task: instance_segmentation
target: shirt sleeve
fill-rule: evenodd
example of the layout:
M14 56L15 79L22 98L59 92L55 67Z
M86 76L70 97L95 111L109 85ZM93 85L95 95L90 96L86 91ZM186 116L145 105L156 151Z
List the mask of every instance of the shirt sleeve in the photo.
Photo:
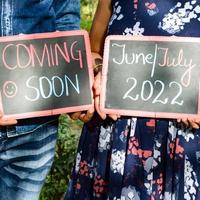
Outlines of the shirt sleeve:
M80 0L54 0L53 6L55 11L56 19L56 30L60 31L71 30L76 30L80 29Z

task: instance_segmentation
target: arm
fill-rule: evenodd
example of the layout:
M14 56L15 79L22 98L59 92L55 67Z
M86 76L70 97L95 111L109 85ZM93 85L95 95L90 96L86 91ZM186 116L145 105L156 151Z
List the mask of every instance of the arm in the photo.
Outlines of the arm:
M101 80L101 70L96 67L98 67L99 65L99 61L102 60L102 56L103 52L105 38L107 34L108 27L110 18L112 14L112 9L111 0L99 0L97 8L95 15L90 33L90 38L91 46L93 61L94 70L96 73L99 72L96 76L95 78L94 85L94 94L95 108L98 113L101 117L102 119L106 119L106 114L101 112L99 107L100 103ZM108 116L115 120L120 116L115 115L110 115ZM96 68L97 68L97 71L96 72Z
M90 38L91 48L93 60L93 65L95 69L95 66L99 65L99 61L102 60L103 49L104 45L104 41L107 34L108 25L112 12L111 4L111 0L99 0L96 12L94 18L90 33Z
M92 25L90 33L90 38L92 54L92 62L94 67L98 65L99 66L101 61L102 64L102 57L104 42L106 36L108 25L112 10L111 9L111 0L99 0L97 8ZM96 109L100 116L104 119L106 118L106 115L100 112L99 109L99 103L100 83L100 79L101 75L99 72L96 77L94 82L95 104ZM82 114L81 112L70 115L72 119L80 119L85 122L89 121L92 117L94 112L94 108L93 110L89 111L88 110L86 114Z
M97 54L102 55L103 51L104 41L106 36L109 20L111 16L112 13L111 0L99 0L96 12L94 18L90 33L90 37L91 47L92 52L96 53Z
M56 17L56 30L62 31L67 30L76 30L80 29L80 0L54 0L53 5Z

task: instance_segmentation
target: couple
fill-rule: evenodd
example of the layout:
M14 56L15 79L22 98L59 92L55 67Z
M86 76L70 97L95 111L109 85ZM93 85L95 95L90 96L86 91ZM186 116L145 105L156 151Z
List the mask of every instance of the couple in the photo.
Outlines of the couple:
M65 198L70 200L89 199L123 199L127 200L167 199L176 200L189 199L200 199L200 182L199 167L200 149L199 145L200 141L199 120L181 119L177 121L172 121L160 119L134 118L115 116L107 116L99 111L99 98L101 71L100 65L105 37L110 34L139 35L189 36L194 37L200 36L199 8L200 0L188 1L170 1L144 0L140 1L122 0L99 0L98 5L90 34L94 68L96 73L94 86L96 114L90 109L86 114L78 113L71 114L71 118L88 121L84 126L79 144L76 162L67 194ZM6 120L0 119L1 130L0 135L0 200L30 200L37 199L42 185L52 163L53 159L57 128L57 116L34 118L30 120ZM79 29L79 0L45 0L37 1L19 0L6 0L1 2L1 36L23 33L50 32L50 31ZM185 124L185 129L181 128L180 123Z

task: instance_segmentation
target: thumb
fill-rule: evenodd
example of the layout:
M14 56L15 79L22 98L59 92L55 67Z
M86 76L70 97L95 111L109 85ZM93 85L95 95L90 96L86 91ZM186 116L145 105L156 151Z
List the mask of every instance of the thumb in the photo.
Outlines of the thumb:
M3 113L0 109L0 118L4 117L3 116Z
M93 85L95 96L101 95L100 94L101 86L100 88L101 84L101 73L99 72L96 76L94 82L94 87Z
M2 119L1 117L0 122L0 126L6 126L13 125L17 124L17 120L15 119Z
M95 108L100 117L104 120L106 119L106 114L100 111L100 101L99 96L97 97L95 97Z

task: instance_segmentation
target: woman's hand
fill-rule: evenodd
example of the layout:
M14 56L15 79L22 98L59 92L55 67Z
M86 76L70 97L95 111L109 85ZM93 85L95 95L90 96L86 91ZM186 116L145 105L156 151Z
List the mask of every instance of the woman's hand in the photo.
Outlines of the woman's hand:
M15 119L3 119L3 113L4 112L0 111L0 126L6 126L13 125L17 124L17 120Z
M104 120L105 120L107 116L105 113L101 112L100 107L100 101L101 83L101 78L102 62L102 58L100 55L100 54L92 52L92 63L93 65L95 78L94 79L93 89L94 107L85 112L81 112L69 113L69 116L74 120L80 119L81 121L86 122L90 121L93 116L95 110L96 110L100 117ZM108 115L108 116L114 120L116 120L121 116L117 115Z
M102 72L101 74L102 68L102 58L98 53L94 53L93 51L92 56L93 60L94 72L95 75L93 88L94 96L94 101L95 109L99 115L103 120L105 120L107 116L105 113L101 112L100 107L100 98L101 88ZM107 115L114 120L117 120L120 116L118 115Z
M104 120L106 119L106 114L100 111L100 98L101 86L100 88L101 84L101 72L98 72L96 76L95 76L93 88L94 88L94 102L95 108L100 117Z
M101 72L97 72L99 73L95 76L94 84L93 89L94 87L94 100L95 108L100 117L104 120L105 120L107 116L105 113L101 112L100 107L100 100L101 84ZM121 116L119 115L108 115L108 116L114 120L116 120Z
M182 123L188 128L191 127L189 128L199 129L200 127L200 119L185 118L180 118L182 119L177 119L177 122Z

